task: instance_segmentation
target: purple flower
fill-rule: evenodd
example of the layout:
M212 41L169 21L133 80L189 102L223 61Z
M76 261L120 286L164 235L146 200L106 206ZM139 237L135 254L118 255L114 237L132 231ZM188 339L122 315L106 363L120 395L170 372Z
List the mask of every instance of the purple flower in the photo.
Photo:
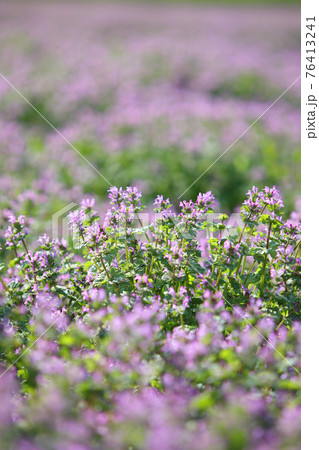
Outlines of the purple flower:
M153 284L151 279L149 279L147 275L145 273L142 275L137 274L135 277L135 281L136 287L140 290L143 288L152 288Z
M6 239L5 246L8 248L16 248L21 246L23 240L29 233L27 228L25 228L25 218L23 215L19 215L17 219L14 215L10 215L8 220L12 225L5 231L4 236Z
M204 194L200 193L197 198L196 203L201 212L205 213L210 209L212 209L213 205L215 199L213 193L212 195L211 191L209 191L205 193Z
M114 186L109 189L109 194L110 202L112 206L114 211L122 207L122 212L126 206L127 207L134 212L140 211L141 207L141 203L140 199L143 194L135 187L127 187L124 191L122 187L118 188Z
M168 197L166 200L164 200L163 195L158 195L153 204L157 208L154 208L154 211L157 212L161 212L165 211L171 207L170 201Z

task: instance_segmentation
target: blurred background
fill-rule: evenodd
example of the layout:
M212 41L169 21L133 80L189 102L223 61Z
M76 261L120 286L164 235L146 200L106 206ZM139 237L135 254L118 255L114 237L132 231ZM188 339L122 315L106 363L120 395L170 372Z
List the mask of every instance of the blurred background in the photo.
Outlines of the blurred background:
M222 157L193 185L194 181L263 113L300 74L300 8L296 1L188 1L159 1L116 3L101 1L48 1L0 1L0 71L38 110L56 128L113 184L119 186L135 185L143 190L145 202L150 202L158 194L168 195L176 205L180 195L192 184L183 198L193 198L200 192L211 190L225 210L232 211L240 204L251 186L278 185L289 213L294 208L300 187L300 87L299 81ZM0 77L0 201L3 216L9 210L27 213L44 222L56 211L72 201L78 202L86 193L104 200L108 184Z

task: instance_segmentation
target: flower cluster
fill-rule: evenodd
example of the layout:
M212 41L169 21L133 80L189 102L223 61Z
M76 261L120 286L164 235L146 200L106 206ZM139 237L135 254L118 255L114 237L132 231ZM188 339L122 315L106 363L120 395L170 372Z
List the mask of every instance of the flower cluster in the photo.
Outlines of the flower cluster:
M169 199L168 198L164 200L164 199L163 195L158 195L156 199L154 201L154 207L155 205L154 211L158 213L163 213L167 210L172 206Z
M5 232L4 235L6 241L5 243L6 247L11 248L17 249L17 248L22 246L23 241L28 234L28 230L25 226L25 218L23 215L19 215L17 218L13 215L10 215L7 222L12 223Z

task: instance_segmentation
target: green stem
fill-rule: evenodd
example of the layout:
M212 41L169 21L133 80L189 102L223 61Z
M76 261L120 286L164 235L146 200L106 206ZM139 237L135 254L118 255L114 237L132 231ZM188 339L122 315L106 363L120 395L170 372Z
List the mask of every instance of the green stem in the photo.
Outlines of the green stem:
M102 256L100 256L100 260L102 264L103 268L103 269L105 272L108 278L110 279L110 274L107 270L104 262Z
M129 263L129 255L128 251L127 242L125 238L125 250L127 263Z
M245 270L247 257L246 253L243 260L242 269L242 273L243 275Z
M125 250L127 263L129 263L129 256L127 244L127 224L125 221Z
M264 288L265 278L265 273L267 261L268 252L266 252L263 265L262 274L261 289L260 296L262 296ZM270 238L272 223L270 223L268 231L267 241L266 248L268 251Z
M239 244L241 242L244 232L247 226L246 222L244 226L242 229L238 242Z
M275 331L279 331L278 330L283 323L284 321L284 320L283 318L277 327L276 327Z
M25 250L28 255L28 251L29 252L25 242L23 238L22 241L22 242Z
M216 283L216 289L218 289L219 280L221 275L221 269L219 269L218 272Z
M250 267L246 277L244 281L244 285L246 283L251 272L255 263L255 261L254 259Z
M183 315L184 314L180 313L180 318L182 327L184 330L184 324Z
M106 268L104 261L100 253L97 245L96 244L96 248L99 259L102 265L103 269L106 274L108 278L109 280L110 278L110 274Z
M95 258L93 258L93 261L99 273L100 271L101 273L101 269L99 267Z
M149 271L149 275L151 275L153 267L154 261L154 254L151 259L151 262Z
M102 264L103 268L103 269L105 272L108 278L110 279L110 275L106 268L105 264L103 260L102 256L100 256L100 260Z
M241 255L236 269L236 277L238 277L239 271L243 257L243 255Z
M236 270L236 279L238 276L241 264L243 259L243 255L241 255L241 256L238 263ZM245 224L243 228L240 236L239 239L238 243L240 243L243 237L244 232L247 226L247 224ZM249 244L249 241L253 232L254 228L251 228L250 232L249 232L247 244ZM245 256L244 262L243 266L242 273L244 273L244 269L246 261L246 254Z
M151 261L150 269L149 270L149 274L151 275L153 267L155 257L154 256L153 254ZM158 237L157 239L156 237L155 248L157 248L158 241Z
M0 281L2 284L5 290L9 293L10 293L9 289L6 283L0 275Z
M246 263L247 255L245 254L243 261L242 270L242 274L244 274ZM248 236L248 239L246 245L247 243L247 247L249 245L252 234L253 234L254 228L251 228L251 230Z
M34 267L30 256L29 253L28 249L24 240L23 238L22 241L22 242L25 250L28 256L28 258L30 265L32 269L33 276L35 284L37 285L37 281L36 274L34 270Z

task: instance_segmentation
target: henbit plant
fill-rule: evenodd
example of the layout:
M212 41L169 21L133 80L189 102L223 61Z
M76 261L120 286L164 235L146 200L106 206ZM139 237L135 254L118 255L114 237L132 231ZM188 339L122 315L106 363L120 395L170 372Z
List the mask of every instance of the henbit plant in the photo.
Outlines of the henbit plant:
M25 219L12 217L5 238L7 265L2 267L0 282L3 291L1 305L1 358L8 368L0 379L4 387L14 394L4 415L6 441L18 448L70 448L77 445L81 448L204 448L242 449L247 448L299 448L299 406L300 234L300 224L282 220L283 204L276 187L250 190L241 210L243 226L229 234L226 215L221 215L218 223L208 220L213 210L214 196L209 192L199 195L196 201L182 201L180 214L172 212L169 200L159 196L155 199L154 220L148 225L141 223L141 193L135 188L113 188L109 190L110 208L101 222L92 200L84 200L80 209L70 214L70 226L76 245L74 250L64 242L42 236L34 253L28 249Z
M46 236L41 236L39 249L33 253L27 250L25 220L22 216L9 218L11 224L5 233L5 245L14 257L10 263L6 282L8 297L12 299L12 293L26 303L41 292L63 295L66 307L72 304L72 313L74 317L81 310L83 289L104 287L107 295L130 295L143 298L144 302L151 303L155 294L163 299L168 296L170 306L169 315L174 317L176 295L182 287L181 298L190 298L191 305L185 303L180 310L188 325L192 324L190 311L197 310L193 303L202 297L204 287L221 292L229 307L233 305L246 306L251 298L262 298L264 310L277 320L289 323L300 316L300 224L290 220L283 221L281 211L283 204L276 187L259 190L255 187L249 192L240 212L244 225L230 235L226 215L221 215L218 223L209 221L209 216L213 211L214 196L209 192L199 195L195 203L185 201L181 202L181 213L170 212L171 203L159 195L154 203L155 220L149 226L143 226L138 214L143 210L140 199L142 194L135 188L119 189L112 187L109 194L111 207L105 215L103 224L94 208L94 200L83 200L81 208L70 214L70 228L76 240L76 251L82 255L82 259L76 258L65 242L52 241ZM209 232L207 236L198 240L199 231ZM15 283L13 288L10 283L13 276ZM200 244L205 252L200 252Z

